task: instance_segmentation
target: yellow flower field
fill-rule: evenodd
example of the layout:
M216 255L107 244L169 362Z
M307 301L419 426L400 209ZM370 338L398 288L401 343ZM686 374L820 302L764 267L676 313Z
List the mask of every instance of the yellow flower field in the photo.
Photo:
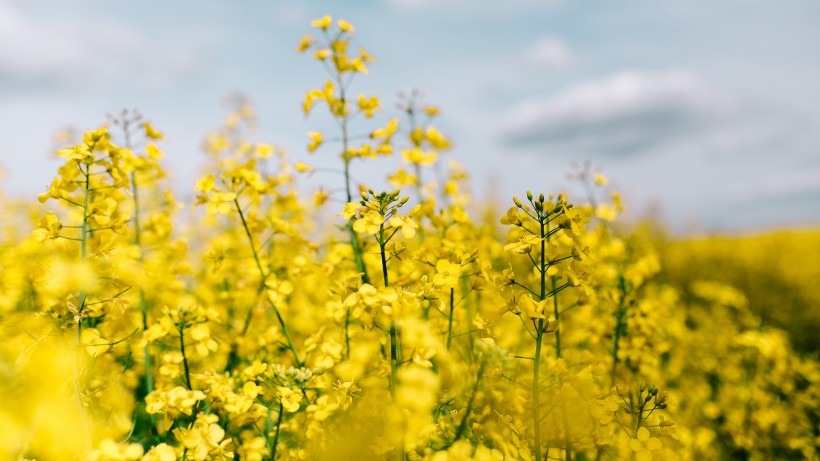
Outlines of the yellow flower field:
M228 115L223 128L205 137L207 171L197 183L195 204L177 200L163 169L163 132L138 113L127 110L58 151L63 163L37 204L5 197L0 259L0 396L0 458L15 460L165 461L240 460L593 460L816 459L820 453L820 366L817 360L819 233L670 242L656 239L648 230L620 225L621 201L602 175L586 171L578 176L592 195L579 197L524 186L519 197L499 198L503 211L480 205L468 194L468 170L446 157L452 141L435 126L441 111L412 93L385 126L372 124L374 113L394 111L374 96L357 93L361 78L376 61L354 41L354 25L324 16L298 43L298 51L317 61L317 87L304 96L303 113L332 117L337 131L307 133L306 151L339 158L337 180L308 195L299 184L317 171L305 162L294 162L274 144L254 142L246 134L254 109L241 100ZM353 179L357 167L373 158L393 155L403 166L378 178L358 178L391 188L378 191Z

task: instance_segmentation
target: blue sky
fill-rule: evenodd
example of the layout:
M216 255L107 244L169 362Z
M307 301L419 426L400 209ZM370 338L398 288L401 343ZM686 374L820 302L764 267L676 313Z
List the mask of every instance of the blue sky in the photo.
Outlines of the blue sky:
M674 230L731 230L820 223L820 7L816 1L664 1L588 2L516 0L223 1L87 0L0 1L0 163L7 174L2 183L7 192L32 195L45 189L58 165L51 154L53 133L64 127L91 128L104 121L104 114L136 106L168 135L166 163L181 191L190 190L197 174L202 136L222 121L224 96L239 91L252 101L260 118L257 138L285 146L293 158L320 165L335 165L337 160L329 148L308 157L305 132L326 127L322 118L303 118L300 107L303 92L321 83L325 76L319 64L293 51L310 20L326 13L349 20L357 27L357 42L378 57L370 74L356 81L353 91L382 96L388 116L398 91L424 90L427 102L444 108L438 126L454 140L453 157L469 167L477 198L494 189L507 196L530 190L564 191L571 162L593 161L611 180L635 214L657 207ZM356 166L355 176L367 181L395 161ZM315 178L316 184L337 181L338 177Z

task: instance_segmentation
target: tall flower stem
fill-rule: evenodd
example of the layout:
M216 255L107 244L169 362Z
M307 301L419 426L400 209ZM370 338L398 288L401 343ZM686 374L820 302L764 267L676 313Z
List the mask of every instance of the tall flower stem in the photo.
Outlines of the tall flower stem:
M275 435L273 439L269 444L270 460L276 460L276 454L280 432L281 425L284 411L282 403L280 401L278 415L276 425ZM268 433L265 437L267 438Z
M561 358L561 344L560 327L559 314L558 297L557 297L559 289L558 289L555 275L550 277L551 282L551 286L553 302L553 314L556 322L558 326L555 330L556 348L556 358Z
M139 190L136 169L130 173L131 190L133 199L133 206L134 214L133 218L134 228L134 242L139 252L138 261L141 266L144 264L144 256L141 243L140 209L139 198ZM144 391L146 395L150 394L154 389L152 371L152 363L149 343L146 341L143 352L145 372L144 377ZM148 310L144 287L140 285L139 290L139 298L143 335L148 329ZM132 146L129 126L131 120L125 119L123 122L123 131L126 148L132 149ZM149 414L149 418L151 423L151 428L155 427L155 414Z
M454 289L450 287L449 298L450 309L449 313L448 326L447 342L446 347L448 351L450 349L453 336L452 333L454 310L455 305L454 300Z
M616 314L616 323L614 333L613 347L612 351L613 361L611 373L611 386L615 386L617 374L617 369L619 362L619 356L618 358L620 340L625 331L625 319L626 309L625 305L626 291L626 283L623 275L619 275L618 279L620 295L618 307Z
M264 290L265 283L269 275L264 272L258 252L244 214L237 197L234 199L234 203L249 242L255 262L261 277L260 286L260 290ZM282 329L282 333L286 340L289 349L293 355L297 367L301 367L303 364L289 334L286 324L277 306L267 297L268 302L273 310Z
M390 359L391 373L389 382L391 395L395 396L398 385L398 371L400 344L399 343L399 334L395 319L391 319L389 329L390 351ZM384 223L381 223L377 239L379 244L384 288L389 287L389 275L387 267L386 246ZM404 460L404 453L403 446L399 446L396 451L396 459L399 461Z
M188 390L192 390L189 366L185 349L184 336L184 326L180 325L178 330L179 336L180 349L183 359L185 383Z
M344 172L347 203L352 202L352 196L350 170L350 164L351 160L348 155L349 147L349 131L348 129L349 115L344 113L341 117L340 129L341 127L342 149L342 156L344 164ZM362 279L363 283L370 283L370 282L363 256L361 245L358 235L353 229L353 221L348 219L347 227L353 252L354 260L358 270L362 275ZM337 74L336 77L340 93L340 100L344 105L346 102L346 90L341 75Z
M539 319L537 323L537 329L535 337L536 347L534 356L533 379L533 410L534 448L536 461L541 461L540 418L540 368L542 345L544 326L544 319ZM546 224L544 219L539 219L540 223L540 235L541 239L540 264L539 270L540 274L540 291L539 298L542 302L546 297L546 270L545 266L546 258Z
M76 348L75 352L74 381L75 399L81 420L84 427L84 431L87 435L87 445L91 447L91 435L86 413L83 405L82 396L80 367L83 350L81 337L82 333L82 329L83 311L85 307L87 295L85 291L81 290L78 296L78 303L76 317L77 327L76 325L75 344ZM87 239L89 234L88 211L91 192L90 177L91 161L85 161L85 169L84 171L79 161L78 166L84 177L84 195L82 207L81 238L80 237L81 253L81 262L85 261L87 257ZM93 144L89 151L93 151Z
M390 386L391 394L395 394L397 383L398 353L398 333L395 320L391 319L389 330L390 345L391 367ZM383 275L384 287L389 287L389 275L387 267L385 233L384 224L382 224L379 231L378 240L380 251Z

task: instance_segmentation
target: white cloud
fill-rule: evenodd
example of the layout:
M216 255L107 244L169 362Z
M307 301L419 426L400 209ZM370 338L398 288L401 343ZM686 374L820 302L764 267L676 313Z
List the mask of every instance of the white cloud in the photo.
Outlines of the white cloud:
M152 43L150 39L124 24L100 20L91 20L80 26L64 23L45 23L41 21L33 21L9 5L0 4L0 79L6 89L15 90L28 88L33 89L95 84L127 78L135 80L143 85L163 86L179 79L196 69L199 63L198 55L182 46Z
M551 98L526 101L509 111L502 126L502 138L510 145L534 145L556 147L562 150L619 154L635 152L667 142L700 126L727 108L725 102L690 72L676 71L654 73L634 71L625 71L605 78L573 85Z
M571 63L571 54L565 43L559 39L554 37L542 37L533 44L529 50L521 56L522 64L527 67L533 68L539 70L558 70L566 68Z

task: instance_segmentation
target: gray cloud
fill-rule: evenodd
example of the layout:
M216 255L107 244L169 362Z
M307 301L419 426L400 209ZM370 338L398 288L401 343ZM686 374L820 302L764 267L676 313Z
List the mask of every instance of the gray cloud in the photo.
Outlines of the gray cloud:
M447 8L457 8L461 15L467 15L480 11L491 10L495 12L499 12L508 13L513 12L520 8L530 9L535 8L542 8L555 2L540 0L508 0L504 2L500 2L493 0L385 0L388 6L400 11L428 11L432 9L439 10Z
M511 146L535 146L571 152L602 154L635 154L669 142L705 127L729 107L692 73L680 71L654 73L631 71L624 71L602 79L576 84L548 99L530 99L511 109L505 117L501 130L502 141Z
M200 61L195 52L173 44L154 47L149 37L126 25L110 21L88 21L81 26L54 23L48 24L30 19L10 5L0 3L0 73L1 91L17 92L53 90L100 85L125 79L150 87L164 86L188 76L198 68Z

